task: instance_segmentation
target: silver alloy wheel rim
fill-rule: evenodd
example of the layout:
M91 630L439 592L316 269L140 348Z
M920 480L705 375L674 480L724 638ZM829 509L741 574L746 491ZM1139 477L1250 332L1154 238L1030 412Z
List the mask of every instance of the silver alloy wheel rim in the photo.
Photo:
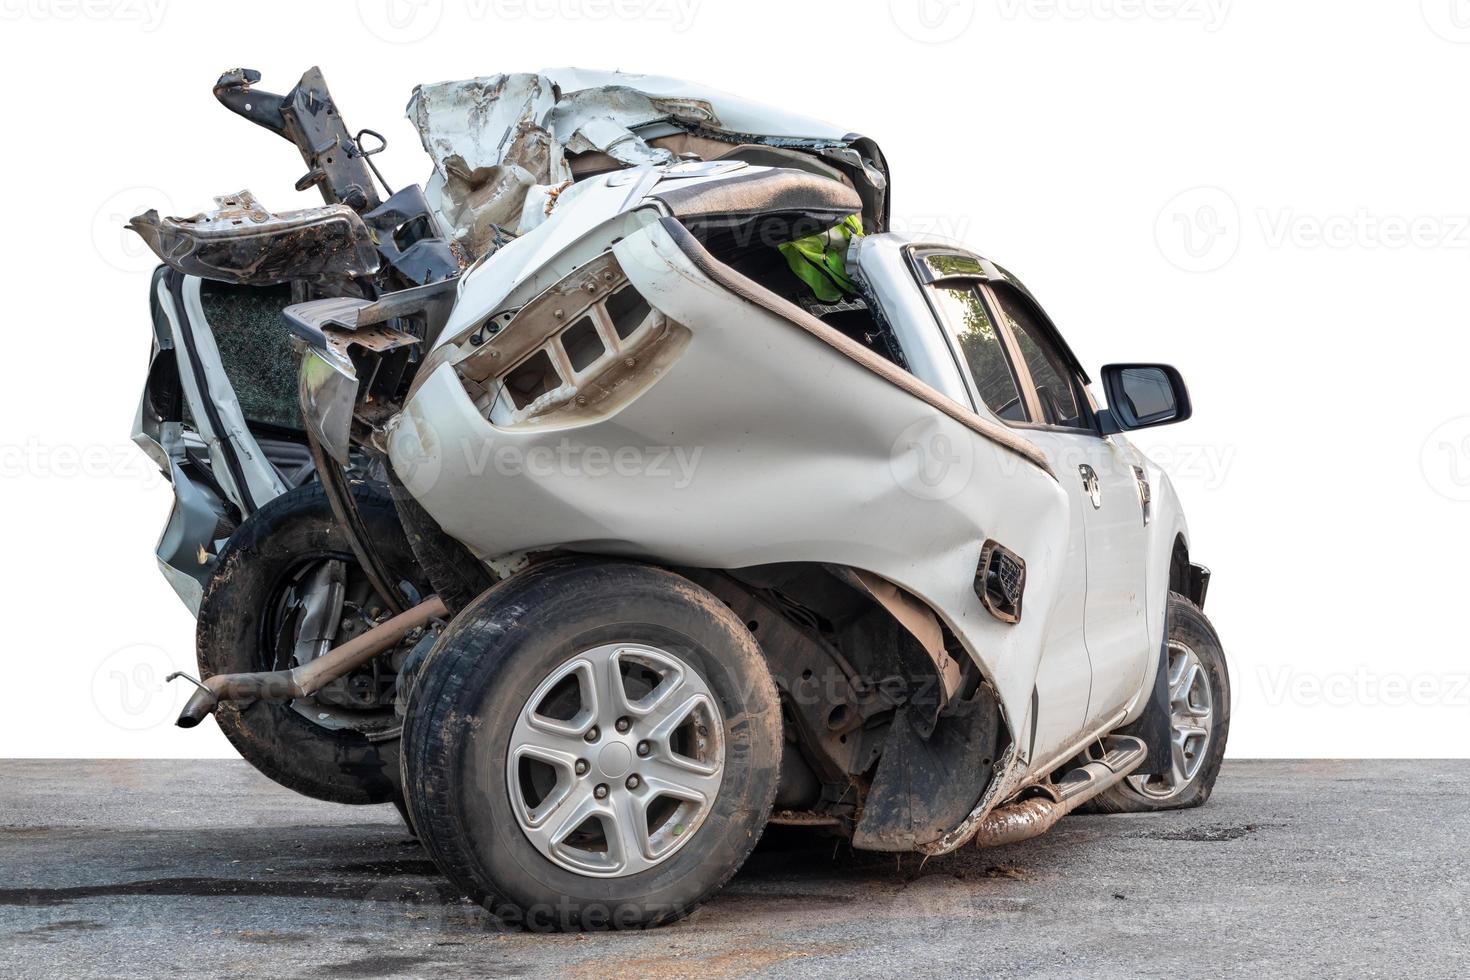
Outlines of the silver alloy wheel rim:
M529 841L547 858L573 873L608 878L637 874L665 862L693 836L713 808L724 772L723 718L708 685L691 666L667 651L641 643L614 643L580 653L556 668L541 682L520 711L510 737L505 773L512 811Z
M1130 786L1144 796L1161 801L1172 799L1184 792L1199 773L1212 740L1213 698L1208 672L1195 651L1181 643L1171 640L1168 645L1169 654L1167 680L1170 702L1171 732L1171 764L1169 773L1128 777Z

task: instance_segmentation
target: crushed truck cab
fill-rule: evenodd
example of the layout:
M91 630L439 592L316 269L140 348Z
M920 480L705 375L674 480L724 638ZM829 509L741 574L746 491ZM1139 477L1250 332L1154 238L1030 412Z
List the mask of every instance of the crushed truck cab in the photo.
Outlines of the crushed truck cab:
M1132 361L1102 368L1103 399L1036 297L1007 269L958 245L889 231L889 171L874 140L673 79L565 69L420 86L408 106L434 167L425 188L399 191L408 221L391 227L365 170L318 164L326 208L274 217L282 237L229 240L228 213L134 222L176 276L293 287L281 319L299 349L300 421L295 433L343 546L329 565L292 580L283 649L257 670L207 676L186 715L309 712L325 696L335 734L355 731L348 707L379 711L362 758L381 768L387 745L402 758L390 789L446 874L493 909L523 912L559 896L570 901L562 927L581 927L597 902L623 903L635 925L683 916L734 871L767 821L814 828L865 849L943 854L973 841L989 847L1037 835L1077 807L1148 810L1201 804L1210 794L1229 730L1229 684L1221 646L1202 610L1210 573L1192 560L1183 509L1166 474L1127 441L1128 430L1185 421L1193 409L1177 369ZM233 545L255 518L220 546L213 527L198 587L249 559ZM295 90L278 105L286 136L322 124ZM372 530L370 485L392 499L397 529ZM215 456L183 461L215 470L231 444L199 425ZM348 634L322 627L350 608L372 612ZM221 208L260 208L247 192L221 199ZM289 768L289 751L274 743L267 771ZM233 100L249 72L220 80ZM428 267L404 258L414 248L437 257ZM301 495L284 477L267 494ZM328 99L318 72L301 85ZM210 483L231 501L236 478ZM321 144L298 141L309 164Z

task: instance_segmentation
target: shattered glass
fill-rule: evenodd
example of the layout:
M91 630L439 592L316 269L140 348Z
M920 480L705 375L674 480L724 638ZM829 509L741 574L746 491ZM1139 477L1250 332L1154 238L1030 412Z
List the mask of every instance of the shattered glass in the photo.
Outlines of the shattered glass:
M208 281L201 282L201 304L220 353L221 360L247 421L301 430L296 357L280 313L292 300L289 286L256 287L231 285Z

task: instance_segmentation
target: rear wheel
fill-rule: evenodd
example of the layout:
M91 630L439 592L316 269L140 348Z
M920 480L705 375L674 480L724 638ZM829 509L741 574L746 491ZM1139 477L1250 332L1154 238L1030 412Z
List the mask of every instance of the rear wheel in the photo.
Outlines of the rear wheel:
M1144 812L1194 807L1203 804L1211 794L1223 760L1230 721L1230 683L1222 646L1212 625L1199 608L1182 596L1170 593L1168 609L1167 682L1170 701L1170 757L1168 771L1162 774L1131 776L1091 801L1088 808L1094 813Z
M200 607L195 647L204 677L224 673L287 669L300 665L372 627L391 615L359 566L319 484L309 484L271 500L242 523L223 550ZM214 712L221 729L245 759L273 780L307 796L339 803L370 804L395 800L400 786L399 741L402 726L395 709L396 669L406 651L390 651L310 697L290 702L222 702ZM427 594L427 587L401 530L386 487L364 483L353 485L354 499L374 543L409 606Z
M559 562L522 573L487 592L455 620L418 676L405 727L405 788L415 827L445 875L494 913L534 929L623 928L662 924L684 916L724 883L743 863L762 831L774 797L780 765L780 719L776 691L758 647L745 625L707 591L666 570L624 563Z

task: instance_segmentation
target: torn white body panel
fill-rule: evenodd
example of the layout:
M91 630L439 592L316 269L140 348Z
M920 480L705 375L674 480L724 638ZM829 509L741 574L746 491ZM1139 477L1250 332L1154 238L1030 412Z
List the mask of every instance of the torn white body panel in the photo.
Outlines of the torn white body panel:
M559 196L574 177L619 168L668 165L678 158L713 159L753 146L811 155L814 163L864 191L868 229L880 231L886 219L886 169L876 145L840 127L748 101L708 87L660 76L552 68L539 73L512 73L416 86L406 110L435 166L425 191L446 233L475 257L534 227L560 203Z

